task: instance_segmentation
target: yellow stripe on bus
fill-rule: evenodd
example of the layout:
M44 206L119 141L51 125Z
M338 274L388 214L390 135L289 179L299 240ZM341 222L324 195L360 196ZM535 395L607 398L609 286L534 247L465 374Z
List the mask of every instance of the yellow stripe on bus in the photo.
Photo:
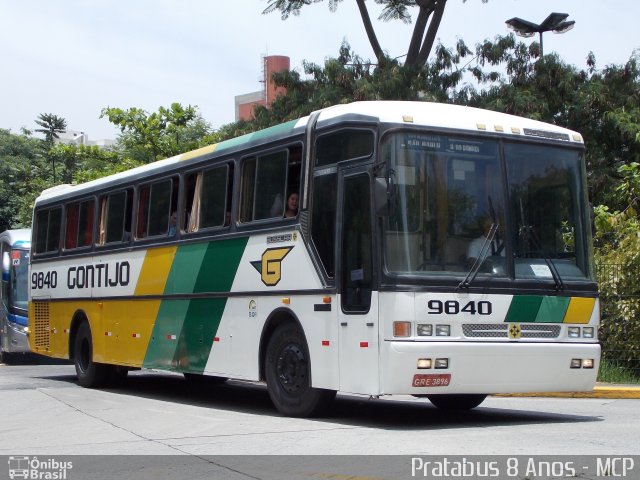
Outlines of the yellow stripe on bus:
M212 144L214 145L209 145L196 150L184 153L180 156L180 160L182 161L197 157L203 155L211 153L215 151L217 144Z
M595 298L571 297L571 300L564 318L564 323L580 324L584 324L588 323L595 305Z
M135 291L135 296L148 295L159 295L163 293L165 288L166 282L177 250L177 246L171 246L152 249L147 251Z

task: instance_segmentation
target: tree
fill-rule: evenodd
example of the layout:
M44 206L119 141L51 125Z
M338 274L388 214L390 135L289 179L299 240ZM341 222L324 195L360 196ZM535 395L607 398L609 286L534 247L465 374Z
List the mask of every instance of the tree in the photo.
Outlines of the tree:
M211 128L197 112L197 107L191 106L184 107L178 103L174 103L168 108L160 107L158 112L150 113L142 109L134 107L126 110L118 108L107 107L102 110L101 117L107 117L110 122L119 127L122 133L119 139L119 144L125 155L137 161L147 163L171 156L200 147L204 138L211 134Z
M405 23L412 23L411 9L418 9L413 31L407 50L404 66L414 68L426 64L434 45L436 35L445 11L447 0L374 0L384 7L378 19L384 21L399 20ZM387 57L379 41L370 17L365 0L356 0L363 25L369 41L379 65L385 63ZM299 15L301 8L312 3L317 3L324 0L267 0L270 4L263 10L265 14L280 10L283 21L291 15ZM329 8L334 12L341 0L329 0ZM485 3L489 0L481 0Z
M65 119L49 113L45 114L40 114L34 122L43 128L35 129L36 132L42 133L45 135L44 144L47 152L53 147L55 139L59 138L58 134L66 131L67 123ZM51 158L54 184L56 180L55 163L55 159Z
M33 201L42 190L52 186L46 162L42 154L41 141L24 134L16 135L7 130L0 129L0 229L27 227L31 224Z

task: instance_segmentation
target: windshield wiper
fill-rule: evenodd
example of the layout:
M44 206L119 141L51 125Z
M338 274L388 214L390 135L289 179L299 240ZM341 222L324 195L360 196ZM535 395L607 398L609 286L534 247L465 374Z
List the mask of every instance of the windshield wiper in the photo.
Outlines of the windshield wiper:
M554 281L556 290L559 291L564 290L564 284L560 275L556 267L551 260L545 253L541 243L533 226L522 226L520 230L526 239L530 239L533 241L534 247L538 249L542 258L547 265Z
M488 235L485 239L479 253L464 280L458 285L457 289L464 288L468 289L473 281L474 281L480 269L488 256L488 250L494 240L495 237L498 230L498 224L494 222L491 224Z

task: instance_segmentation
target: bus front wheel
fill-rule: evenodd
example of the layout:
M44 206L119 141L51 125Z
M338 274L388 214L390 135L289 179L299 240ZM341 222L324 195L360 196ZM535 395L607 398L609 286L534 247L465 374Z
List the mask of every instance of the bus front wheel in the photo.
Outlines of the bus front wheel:
M279 326L274 332L267 345L265 370L268 392L273 403L279 412L285 415L295 417L306 417L320 414L331 402L335 396L336 391L315 388L311 387L311 364L306 339L299 327L291 323L287 323Z
M88 322L84 321L79 327L75 338L74 349L74 358L75 368L79 384L84 387L91 388L98 388L106 384L109 378L110 370L108 365L97 363L93 361L93 348L91 330Z
M487 395L483 394L443 394L439 395L427 395L428 398L431 403L440 409L450 411L459 411L472 409L480 405L485 399Z

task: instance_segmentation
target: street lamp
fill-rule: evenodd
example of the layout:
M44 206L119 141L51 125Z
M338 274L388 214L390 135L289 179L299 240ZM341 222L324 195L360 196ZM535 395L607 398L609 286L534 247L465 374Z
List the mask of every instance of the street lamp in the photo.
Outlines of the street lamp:
M542 35L544 32L551 31L559 34L567 32L573 28L575 21L565 21L569 14L553 12L540 25L515 17L506 21L507 26L515 31L516 34L525 38L530 37L537 33L539 34L540 43L541 57L543 56L543 44Z

